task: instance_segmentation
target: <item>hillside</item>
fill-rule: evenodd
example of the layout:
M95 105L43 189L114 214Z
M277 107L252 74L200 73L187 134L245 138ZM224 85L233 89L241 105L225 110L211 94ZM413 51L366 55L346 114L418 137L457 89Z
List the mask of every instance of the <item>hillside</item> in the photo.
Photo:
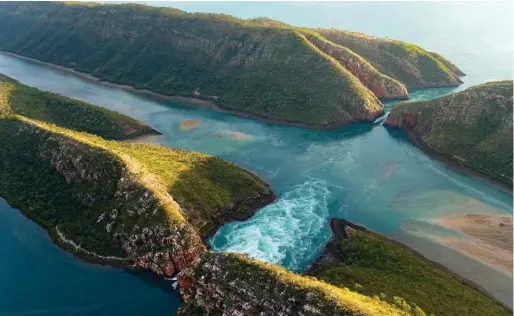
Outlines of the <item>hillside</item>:
M163 94L198 98L213 102L222 109L236 114L280 123L322 128L337 127L358 121L372 121L384 111L378 98L406 98L407 91L402 80L386 72L358 52L329 41L314 30L296 28L268 19L241 20L226 15L204 14L191 14L174 9L131 4L121 5L106 5L87 3L1 3L0 8L0 50L14 53L85 72L106 81L125 84ZM435 85L456 84L456 76L442 63L423 64L414 70Z
M104 140L92 135L61 128L51 124L11 115L0 118L0 195L28 216L50 231L56 241L78 250L77 254L94 261L104 262L113 260L123 265L132 265L150 269L160 274L170 275L188 264L205 249L198 231L210 230L232 216L247 212L253 205L268 202L273 199L273 195L266 185L252 175L221 159L197 153L188 153L151 145L130 144Z
M512 135L513 81L496 81L472 87L457 93L430 101L401 103L394 108L384 124L391 127L405 130L410 137L424 148L456 163L472 169L500 182L512 187L513 133Z
M358 315L367 316L408 315L425 316L424 312L418 308L414 310L408 305L401 306L375 298L371 298L348 289L332 286L311 277L297 275L281 267L251 259L241 255L229 253L212 253L208 252L203 254L196 267L186 269L179 274L178 279L185 302L177 314L182 316L233 315L294 315L315 316Z
M335 43L346 47L364 58L383 74L403 82L409 89L422 88L452 86L458 86L463 82L457 77L465 74L453 64L442 56L436 53L429 52L418 46L396 40L385 38L379 38L370 36L360 33L337 30L319 29L318 32L327 39Z
M181 315L218 315L222 312L242 312L246 315L258 315L263 306L271 313L278 310L284 315L297 315L300 310L303 315L412 315L406 308L361 295L350 290L332 287L315 279L294 274L280 267L237 255L208 252L201 239L228 219L249 216L255 206L269 203L275 197L267 185L251 174L215 157L197 153L180 151L149 144L136 144L111 141L83 132L79 132L14 114L2 114L0 121L0 195L29 218L48 230L53 241L87 261L134 269L148 269L159 275L170 276L177 274L183 297L188 302L180 310ZM413 315L425 315L418 310Z
M33 119L39 120L65 127L98 135L108 139L124 139L131 138L147 134L161 134L150 127L122 114L53 93L42 91L38 89L26 86L4 75L0 74L0 116L16 114Z
M395 297L400 297L409 303L413 302L429 315L506 315L512 315L509 311L491 299L470 286L463 283L451 273L427 261L404 245L341 219L332 219L331 226L335 237L327 246L322 256L310 269L308 274L335 286L346 287L370 297L378 296L389 302L402 302Z

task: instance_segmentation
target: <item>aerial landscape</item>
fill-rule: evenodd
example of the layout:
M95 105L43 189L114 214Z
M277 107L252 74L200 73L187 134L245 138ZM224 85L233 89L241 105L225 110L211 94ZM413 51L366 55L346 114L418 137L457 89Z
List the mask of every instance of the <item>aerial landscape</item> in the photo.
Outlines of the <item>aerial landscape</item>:
M0 315L474 315L513 315L513 117L513 68L514 38L511 2L159 2L123 3L65 2L0 2L0 244L6 257L0 265Z

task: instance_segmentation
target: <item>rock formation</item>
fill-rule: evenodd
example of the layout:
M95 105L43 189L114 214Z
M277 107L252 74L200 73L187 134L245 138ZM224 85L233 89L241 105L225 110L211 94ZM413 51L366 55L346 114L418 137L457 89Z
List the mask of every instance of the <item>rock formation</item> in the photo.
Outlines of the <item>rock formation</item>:
M319 281L314 278L297 275L281 267L257 261L241 255L226 253L214 253L208 252L203 254L195 268L186 269L179 274L178 279L183 297L186 302L177 315L299 315L309 316L356 315L411 315L411 314L385 302L362 295L343 288L338 288Z
M401 103L393 109L384 124L389 127L402 129L418 144L424 149L456 164L478 172L505 185L512 187L512 144L513 140L512 131L513 81L496 81L472 87L454 94L429 101Z
M192 14L174 9L131 4L117 5L66 3L2 3L0 7L0 50L71 68L110 82L127 85L161 94L195 98L215 103L219 109L238 115L279 123L318 128L335 128L355 122L372 122L383 113L383 107L378 98L404 98L408 95L406 87L459 85L460 70L439 55L430 53L416 46L398 41L364 38L347 41L340 40L341 36L321 30L303 29L267 19L242 20L225 15L205 14ZM369 52L361 47L373 48Z

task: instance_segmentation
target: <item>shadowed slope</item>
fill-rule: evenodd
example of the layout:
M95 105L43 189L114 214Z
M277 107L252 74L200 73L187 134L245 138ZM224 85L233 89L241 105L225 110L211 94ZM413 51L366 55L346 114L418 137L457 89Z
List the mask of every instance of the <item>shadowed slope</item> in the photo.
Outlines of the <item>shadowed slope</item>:
M4 75L0 74L0 115L17 114L30 118L56 124L65 127L98 135L110 139L124 139L131 138L147 134L161 134L148 126L134 119L116 112L97 106L62 96L54 93L47 92L21 84L15 80Z
M496 81L472 87L460 92L451 95L428 101L402 103L395 107L385 122L385 125L405 130L414 141L439 155L449 159L458 164L468 167L502 183L512 186L512 139L513 81Z

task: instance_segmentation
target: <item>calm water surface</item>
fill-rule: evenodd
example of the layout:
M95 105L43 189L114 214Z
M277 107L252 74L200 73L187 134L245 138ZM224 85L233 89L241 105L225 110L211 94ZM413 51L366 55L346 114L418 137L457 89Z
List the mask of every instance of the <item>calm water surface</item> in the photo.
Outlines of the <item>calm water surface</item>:
M402 133L389 131L379 124L353 126L337 131L317 131L271 125L201 109L196 109L149 98L93 82L31 62L0 54L0 71L26 84L106 107L142 120L165 134L156 140L163 145L213 154L254 172L271 183L278 197L275 203L262 209L249 221L226 224L209 242L214 250L243 252L257 258L282 265L292 270L301 271L317 257L325 242L331 238L328 223L329 217L342 217L401 240L454 270L481 284L503 301L512 304L512 278L481 263L402 230L402 224L408 221L428 222L435 217L466 212L466 205L474 205L473 211L512 214L512 196L481 181L447 169L439 162L432 160L408 142ZM9 253L9 260L3 260L0 267L0 287L5 294L0 297L0 315L106 314L111 313L161 315L168 314L178 306L178 299L150 282L126 272L82 263L52 245L42 230L23 217L4 202L0 202L0 244L4 254ZM207 3L201 10L194 7L200 4L184 4L194 11L215 11L220 9L243 17L265 15L299 25L343 27L411 41L446 55L468 74L462 88L492 79L512 78L512 28L505 28L511 21L501 21L503 16L480 14L485 11L491 13L509 9L510 4L460 6L459 15L445 11L460 4L449 4L445 7L438 4L406 5L400 15L398 3L392 6L391 16L383 17L384 4L330 4L316 5L325 22L314 17L300 21L300 17L314 10L309 3L273 4L248 4L256 10L244 11L238 3L227 9L221 4L216 8ZM456 91L451 89L431 89L412 93L413 99L429 99ZM202 119L202 124L193 131L180 131L179 126L183 119ZM447 232L427 227L426 234L447 234ZM351 19L357 13L366 11L368 15L363 20ZM374 24L364 23L375 16ZM262 8L278 10L272 14ZM474 24L467 21L474 16Z

